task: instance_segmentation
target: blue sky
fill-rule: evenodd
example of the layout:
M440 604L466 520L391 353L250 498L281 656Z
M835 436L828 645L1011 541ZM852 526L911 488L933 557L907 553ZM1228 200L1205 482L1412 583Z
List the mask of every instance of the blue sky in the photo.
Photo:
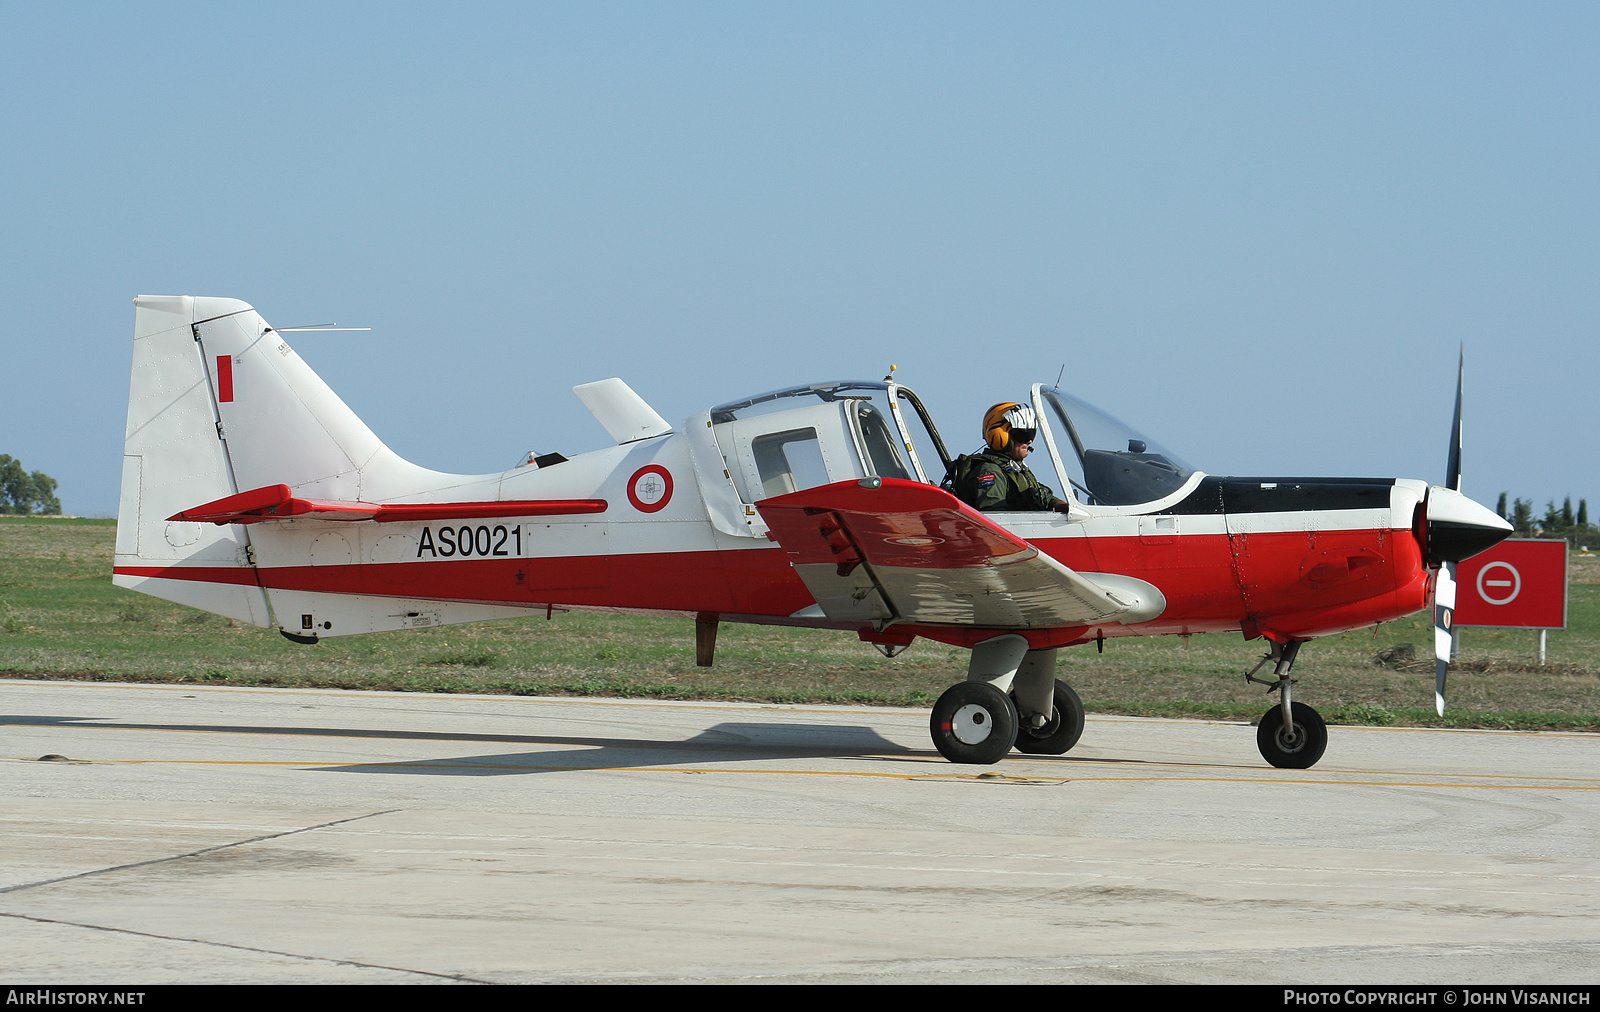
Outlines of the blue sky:
M135 293L244 298L276 326L337 321L372 333L297 337L296 348L395 450L426 466L469 472L505 469L529 449L574 453L609 442L569 387L620 374L670 420L741 395L819 378L881 378L892 361L933 410L953 449L972 448L983 408L1055 378L1213 473L1442 476L1458 345L1467 350L1466 492L1492 505L1500 490L1535 499L1600 498L1594 407L1600 313L1600 8L1590 4L258 4L0 4L1 451L56 477L68 512L115 512Z

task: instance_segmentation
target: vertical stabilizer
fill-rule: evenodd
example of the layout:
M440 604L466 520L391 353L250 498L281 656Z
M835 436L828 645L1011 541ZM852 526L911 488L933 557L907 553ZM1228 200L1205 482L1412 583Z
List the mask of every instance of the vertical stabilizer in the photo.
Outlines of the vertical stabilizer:
M194 325L197 309L235 313L251 311L248 305L230 300L199 300L189 297L137 297L135 334L118 519L114 580L115 584L264 626L271 625L269 608L252 566L246 529L167 520L179 511L238 491L221 435L215 400Z

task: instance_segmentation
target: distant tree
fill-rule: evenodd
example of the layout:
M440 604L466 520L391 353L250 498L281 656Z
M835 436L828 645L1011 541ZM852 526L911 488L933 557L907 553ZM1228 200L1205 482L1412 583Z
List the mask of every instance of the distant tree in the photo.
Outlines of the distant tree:
M59 482L40 471L25 472L19 461L6 454L0 454L0 514L59 514L61 510L60 502L54 494Z
M1507 502L1508 492L1502 491L1499 495L1496 508L1496 514L1504 519L1510 520L1510 516L1507 511Z
M1514 500L1512 515L1509 519L1517 533L1524 534L1532 533L1534 524L1532 500L1527 500L1520 497Z
M1538 524L1545 533L1554 534L1562 527L1560 512L1553 500L1549 500L1543 517Z
M1542 517L1535 513L1532 501L1520 498L1513 500L1510 513L1503 512L1508 494L1502 492L1497 512L1512 525L1516 533L1523 536L1536 535L1548 538L1563 538L1573 545L1590 544L1600 536L1600 530L1590 524L1586 499L1579 499L1575 511L1569 494L1559 507L1554 500L1548 501Z

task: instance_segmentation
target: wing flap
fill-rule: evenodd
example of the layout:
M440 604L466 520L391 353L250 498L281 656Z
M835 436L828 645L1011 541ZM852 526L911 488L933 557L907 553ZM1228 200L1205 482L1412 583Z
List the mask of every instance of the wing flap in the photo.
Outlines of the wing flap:
M765 500L755 505L769 526L769 538L778 542L828 618L838 620L882 620L886 616L908 622L1010 628L1047 628L1115 621L1135 605L1069 569L938 488L897 478L825 485Z
M323 520L351 522L370 521L381 523L578 514L603 512L609 504L603 499L569 500L535 500L417 504L305 499L294 497L288 485L279 484L250 490L184 510L168 519L174 521L209 522L217 525L258 523L270 521Z

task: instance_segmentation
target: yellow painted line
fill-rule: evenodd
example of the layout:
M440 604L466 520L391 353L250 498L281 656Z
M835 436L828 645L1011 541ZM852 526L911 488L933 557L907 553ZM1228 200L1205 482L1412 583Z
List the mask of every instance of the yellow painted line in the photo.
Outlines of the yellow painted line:
M1310 779L1304 780L1253 778L1196 777L1072 777L1073 782L1100 781L1132 781L1145 780L1165 782L1272 783L1306 785L1336 785L1402 787L1423 787L1585 791L1600 791L1600 785L1590 786L1548 784L1504 784L1391 781L1331 780Z
M381 730L367 732L351 729L345 734L339 728L305 731L282 729L240 730L236 727L198 728L106 725L84 722L48 726L30 723L8 723L0 720L0 726L45 729L53 731L87 729L115 731L203 734L246 734L258 737L302 737L321 739L381 740L387 735ZM1096 759L1078 756L1033 756L1023 761L1063 764L1062 773L1088 766L1124 766L1209 769L1256 769L1223 763L1193 763L1147 760ZM538 735L471 733L467 737L457 738L446 732L400 732L396 737L402 740L435 743L539 745ZM751 743L725 743L683 741L641 741L631 745L592 745L593 748L612 747L671 749L683 748L714 751L759 751L763 746ZM1527 780L1541 782L1557 781L1600 784L1600 779L1589 777L1460 773L1434 775L1465 779ZM934 762L943 764L943 760L898 754L839 756L850 760L873 759L904 762ZM1372 776L1412 776L1411 771L1350 771ZM561 742L550 744L569 745L582 743Z
M1318 779L1295 781L1274 779L1138 776L1111 777L1074 775L1074 771L1088 767L1125 766L1187 769L1258 769L1219 763L1193 763L1035 756L1023 761L1060 765L1056 768L1046 767L1021 779L1092 781L1107 780L1189 780L1193 781L1381 785L1388 781ZM90 729L199 734L232 734L247 733L264 737L305 737L317 739L353 739L369 741L385 737L380 733L352 733L302 732L283 730L241 732L231 729L185 728L127 728L79 723L49 728L53 730ZM1462 773L1434 774L1460 780L1531 781L1527 784L1483 784L1492 787L1524 786L1530 789L1600 790L1600 778L1582 777ZM340 766L395 765L388 763L372 763L200 760L83 760L79 762L159 763L163 762L226 765ZM462 738L416 732L417 737L403 735L404 740L479 745L530 745L511 734L502 739L484 735ZM724 751L757 750L761 747L737 744L691 743L687 740L680 742L643 742L630 746L589 746L593 748L614 747ZM842 761L875 760L897 762L922 762L944 767L949 765L938 759L913 755L855 755L838 757ZM528 766L483 765L451 768L555 770L648 770L644 767ZM890 774L882 773L762 770L708 770L692 770L692 772L813 772L818 775L926 778L926 774ZM1367 776L1407 777L1416 775L1408 771L1337 771ZM0 726L36 728L41 725L0 723ZM1400 780L1395 786L1429 786ZM1479 786L1470 783L1438 784L1437 786ZM408 765L427 760L399 760L397 764ZM24 761L36 761L38 757L10 757Z
M1525 730L1488 728L1459 728L1397 725L1328 724L1329 728L1400 733L1468 734L1488 734L1512 736L1530 736L1593 739L1600 736L1600 732L1586 731ZM1176 723L1208 723L1240 727L1253 727L1253 722L1238 718L1140 717L1086 714L1086 721L1105 724L1116 723L1128 724L1161 722Z
M1200 777L1179 778L1089 777L1072 775L1073 770L1087 767L1126 766L1189 769L1228 769L1253 770L1257 768L1217 763L1190 763L1143 760L1094 759L1075 756L1048 757L1035 756L1023 761L1061 765L1059 769L1042 770L1033 776L1048 779L1090 780L1095 779L1207 779ZM383 732L339 734L337 729L309 732L285 730L240 731L228 728L120 727L82 723L67 725L50 725L49 730L94 729L116 731L204 734L248 734L261 737L304 737L316 739L353 739L367 741L382 740ZM451 737L448 733L409 732L400 736L403 740L436 743L454 742L475 745L538 745L524 740L536 735L507 735L502 737L480 734L464 738ZM1472 779L1533 781L1535 785L1553 782L1600 785L1600 779L1589 777L1461 773L1433 774L1464 780ZM695 743L685 740L680 742L642 742L629 746L589 746L594 748L615 747L725 751L759 750L761 746L736 743ZM841 761L872 759L901 762L926 762L946 765L943 760L912 755L840 756ZM1407 777L1416 775L1408 770L1338 771L1373 776ZM603 767L531 767L484 767L491 768L567 769L599 769ZM1318 780L1304 782L1330 783L1378 783L1371 781ZM10 724L0 721L0 726L41 728L32 723ZM208 762L229 763L233 761L171 760L175 762ZM162 762L168 760L124 760L128 762ZM309 765L304 763L286 762L278 765ZM1234 782L1246 782L1229 778L1217 778ZM620 770L640 767L615 767Z
M1600 784L1600 780L1590 777L1577 777L1463 773L1442 773L1433 775L1464 779L1490 779L1509 780L1554 781ZM1352 774L1357 773L1374 776L1412 776L1416 774L1406 771L1375 770L1365 771L1338 771Z
M1217 768L1251 770L1259 767L1247 767L1218 763L1196 763L1162 762L1151 760L1103 760L1069 756L1056 757L1053 761L1075 765L1162 767L1208 769ZM1600 779L1592 777L1571 777L1551 775L1525 775L1458 773L1438 773L1433 775L1464 779L1527 780L1542 782L1556 781L1600 784ZM1348 771L1324 768L1321 772L1332 774L1403 777L1417 775L1411 771L1369 770ZM1032 761L1051 761L1049 757L1033 756Z
M695 774L715 774L720 773L869 778L947 782L1003 783L1062 783L1067 782L1250 783L1313 786L1355 786L1600 791L1600 787L1551 784L1498 784L1365 780L1298 779L1254 777L1127 776L1059 777L1000 774L995 775L947 773L943 774L740 768L539 765L531 764L477 764L404 760L379 762L237 760L68 760L80 764L119 765L166 764L318 768L337 767L345 769L414 767L419 770L456 769ZM38 761L9 756L19 761Z
M667 700L603 697L517 695L462 692L444 696L455 702L483 700L643 708L683 709L687 708L773 710L802 713L838 713L842 710L873 712L907 712L919 714L928 712L925 708L863 704L791 704L704 700ZM335 695L346 698L362 696L391 699L440 699L441 693L384 690L343 689L130 682L86 682L75 680L18 679L5 681L8 686L79 687L89 684L154 691L225 693L272 693L320 697ZM1482 733L1501 735L1559 737L1591 739L1600 736L1600 732L1366 725L1329 725L1334 727L1402 733L1417 732L1449 734ZM1098 723L1140 723L1144 722L1207 723L1246 727L1252 723L1240 718L1150 717L1088 713L1085 720Z
M516 701L554 704L669 709L748 710L780 710L793 713L838 714L843 711L926 714L925 708L863 704L791 704L704 700L665 700L604 697L515 695L462 692L445 696L452 701ZM225 693L272 693L325 698L333 694L345 698L364 696L387 699L440 700L440 693L406 691L128 682L84 682L76 680L20 679L5 682L10 686L31 685L43 687L83 686L87 684L158 691ZM1483 733L1499 735L1591 739L1600 736L1600 732L1364 725L1329 725L1343 728L1400 733L1418 732L1440 734ZM1240 727L1253 726L1242 718L1148 717L1086 713L1087 722L1107 724L1166 723L1206 723Z

